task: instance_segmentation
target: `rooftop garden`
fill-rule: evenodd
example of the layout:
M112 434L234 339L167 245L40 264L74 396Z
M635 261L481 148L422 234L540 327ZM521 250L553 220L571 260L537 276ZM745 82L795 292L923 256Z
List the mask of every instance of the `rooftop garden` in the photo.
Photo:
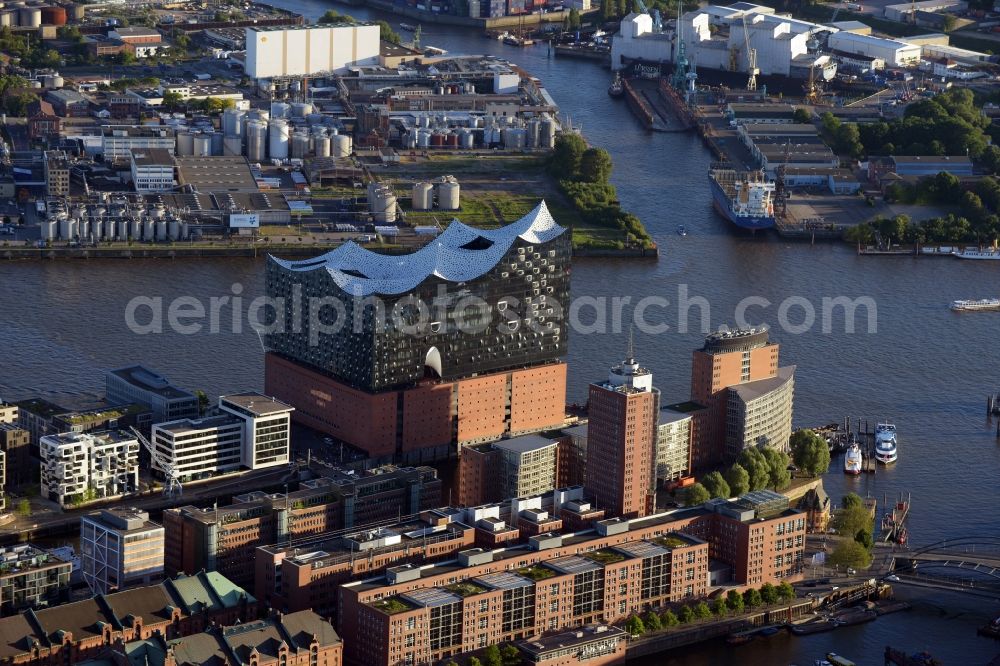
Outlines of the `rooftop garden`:
M524 567L517 569L516 573L536 581L544 580L555 576L556 572L551 569L542 566L532 565L533 566Z
M626 557L616 551L605 549L595 551L581 554L582 557L592 560L603 565L611 564L623 561Z
M387 598L375 601L370 604L373 608L389 615L392 615L414 609L413 606L397 596L393 596Z
M670 548L678 548L688 546L688 542L676 536L671 535L667 535L654 539L653 541L658 544Z
M448 585L443 588L462 597L467 597L480 594L486 592L486 588L470 581L464 581Z

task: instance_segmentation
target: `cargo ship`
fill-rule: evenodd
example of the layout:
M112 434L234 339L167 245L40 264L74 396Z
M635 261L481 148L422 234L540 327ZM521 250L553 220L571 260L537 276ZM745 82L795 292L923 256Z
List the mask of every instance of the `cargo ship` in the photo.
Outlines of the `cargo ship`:
M709 178L712 186L713 202L715 208L721 215L738 227L754 231L772 228L775 224L774 203L775 183L768 181L761 171L739 171L723 164L709 169Z

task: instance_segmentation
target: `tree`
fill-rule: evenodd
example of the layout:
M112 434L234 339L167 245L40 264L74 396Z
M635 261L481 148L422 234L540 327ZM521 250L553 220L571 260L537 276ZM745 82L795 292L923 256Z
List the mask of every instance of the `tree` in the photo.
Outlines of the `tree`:
M579 174L582 156L587 149L586 142L576 133L564 133L557 136L550 164L551 169L558 178L568 180L575 180Z
M786 581L782 581L778 588L777 588L780 600L790 601L796 599L796 593L792 585Z
M861 529L856 534L854 538L855 541L860 544L867 550L871 550L874 544L872 530L866 529Z
M760 589L760 596L764 604L770 605L776 603L779 599L778 589L772 584L768 582L763 584Z
M719 617L725 617L728 613L729 609L725 597L719 596L714 601L712 605L712 610L715 615Z
M209 404L209 399L206 393L200 389L194 391L198 401L199 414L204 414Z
M712 613L711 609L707 603L701 600L693 609L695 617L700 620L708 619L712 617Z
M951 14L942 14L942 28L944 32L951 32L955 28L957 20L955 16Z
M380 29L380 40L395 44L399 44L401 41L399 34L394 31L389 23L383 20L379 20L377 23Z
M864 148L860 140L860 135L857 124L853 123L841 123L834 133L833 148L837 154L852 157L859 157L862 153Z
M684 605L679 609L678 614L678 618L680 623L687 624L691 622L694 618L694 612L689 605Z
M760 450L755 447L751 447L743 450L738 457L737 462L748 471L750 482L750 490L760 490L768 487L770 480L770 471L768 467L767 462Z
M452 659L447 662L446 662L445 666L459 666L457 662Z
M579 10L572 7L567 18L567 28L570 30L578 30L581 26L581 18Z
M332 9L325 12L319 19L318 23L323 24L335 24L344 23L353 24L357 22L351 15L341 14L337 11Z
M582 153L579 170L579 179L586 182L601 183L607 183L609 179L612 169L612 161L608 152L602 148L589 148Z
M726 598L727 606L735 613L742 613L745 607L744 597L737 590L730 590L727 594Z
M796 108L793 114L793 118L794 122L799 123L812 123L812 115L810 111L804 108L800 107Z
M745 605L751 609L761 605L762 603L762 598L760 592L754 588L750 588L744 592L743 596Z
M841 535L852 539L855 538L858 532L863 530L871 533L873 529L873 519L867 508L863 507L852 506L846 509L842 509L836 513L833 519L832 524L837 533Z
M795 464L803 471L811 476L816 476L826 472L830 463L829 447L825 441L811 430L806 429L797 431L791 436L790 443Z
M632 615L625 621L625 631L634 637L642 635L646 630L645 626L641 618L637 615Z
M501 654L503 666L517 666L522 663L523 660L520 651L513 644L506 644L501 650Z
M684 502L685 506L696 506L708 501L712 496L702 483L695 483L687 488L684 494Z
M789 486L791 481L791 476L788 469L789 462L789 458L787 454L772 448L768 447L761 450L769 469L769 486L777 491L783 490Z
M178 108L182 105L184 100L180 93L173 91L167 91L163 94L161 106L168 110L173 110Z
M468 659L465 666L483 666L481 660L477 657L473 656Z
M494 644L487 647L483 653L483 662L484 666L504 666L501 654L498 646Z
M653 611L648 611L643 620L644 625L647 631L657 631L663 628L663 624L659 615Z
M857 508L864 508L864 503L862 499L858 494L851 492L844 496L842 500L842 509Z
M26 498L22 498L18 503L16 508L16 512L18 516L26 518L31 515L31 508L30 501Z
M735 497L741 496L749 491L750 483L749 475L746 469L742 467L739 463L734 463L726 472L724 476L729 486L730 496Z
M666 610L661 616L661 622L664 627L673 627L678 625L680 621L676 614L670 610Z
M828 563L833 565L860 569L866 568L870 565L872 557L868 550L861 544L853 540L842 540L835 548L828 559Z
M702 478L701 482L704 487L709 493L712 498L721 498L726 499L731 496L730 488L727 482L718 471L714 471Z

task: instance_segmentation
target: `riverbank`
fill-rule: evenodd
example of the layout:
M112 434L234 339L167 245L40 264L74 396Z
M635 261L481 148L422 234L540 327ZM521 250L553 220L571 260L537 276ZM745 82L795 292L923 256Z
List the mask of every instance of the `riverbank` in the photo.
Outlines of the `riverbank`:
M340 4L351 6L363 6L383 12L417 20L422 24L441 24L483 30L534 27L547 23L563 23L568 17L571 10L565 9L543 13L533 13L511 16L484 18L477 18L430 12L406 5L396 4L388 0L335 0ZM583 17L598 14L600 10L595 9L582 12Z

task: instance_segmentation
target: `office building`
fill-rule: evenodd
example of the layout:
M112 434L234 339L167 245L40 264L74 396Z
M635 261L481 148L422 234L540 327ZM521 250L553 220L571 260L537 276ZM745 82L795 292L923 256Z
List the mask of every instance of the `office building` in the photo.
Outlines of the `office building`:
M444 458L464 446L559 426L564 422L566 367L559 359L566 353L566 336L561 315L568 301L570 241L565 229L556 224L543 203L517 222L498 229L478 230L455 221L429 245L409 255L381 256L349 242L317 259L302 261L269 260L266 279L268 296L285 302L281 329L266 335L265 391L295 406L297 420L367 452L371 458L414 460ZM335 299L343 308L337 324L311 330L303 306L315 298Z
M58 137L60 132L61 120L56 114L51 103L40 99L36 99L29 103L26 110L28 135L30 140L43 140L53 137Z
M46 185L46 195L54 197L65 197L69 195L70 189L70 174L69 161L65 152L61 151L45 151L44 156L44 173Z
M577 663L584 663L588 666L609 666L621 664L626 661L626 649L628 642L628 634L621 628L604 625L587 626L580 630L545 636L535 637L515 643L523 657L523 663L545 666L570 666ZM589 0L583 0L583 4L589 9Z
M598 505L614 516L633 517L646 515L655 511L656 468L656 448L660 393L653 385L651 373L635 360L630 343L625 361L611 369L608 380L590 385L588 405L586 488L595 498Z
M361 473L326 470L330 476L302 482L299 489L288 493L266 493L257 491L234 497L234 503L226 506L203 508L188 506L164 510L163 521L166 532L165 566L169 575L181 572L192 573L202 570L218 570L232 580L249 588L253 584L253 569L246 564L253 561L256 547L338 530L357 528L376 522L395 519L400 515L413 515L441 504L441 483L432 467L400 468L385 467Z
M747 444L747 432L754 438L753 444L763 444L787 451L790 432L794 367L778 370L779 344L769 341L766 327L759 327L714 333L708 336L702 349L693 352L691 387L691 400L706 407L695 427L700 429L698 441L692 452L692 468L699 469L714 466L736 458Z
M41 475L41 495L66 507L83 501L120 496L137 491L138 486L138 459L139 443L135 438L118 431L106 431L95 433L67 433L43 436L40 441Z
M162 460L170 464L176 472L181 482L234 471L240 469L242 460L243 433L244 429L242 420L227 416L215 416L195 420L185 419L153 424L150 441ZM153 469L160 469L155 460Z
M691 413L687 413L663 407L659 413L655 449L655 474L658 482L676 482L691 475L691 454L693 438L695 431L693 424L694 419Z
M30 455L30 435L27 431L11 423L0 423L0 449L4 456L5 474L3 479L6 489L16 489L23 485L37 481L37 465L33 464Z
M132 151L155 149L167 150L171 154L175 153L175 132L172 127L152 126L129 126L115 125L102 127L102 151L105 161L127 163L130 159L130 155Z
M92 592L104 594L138 585L147 585L158 581L164 574L164 527L150 521L148 513L134 509L112 508L81 518L81 564L84 579Z
M0 548L0 612L4 617L31 607L36 609L60 603L68 599L72 564L29 544L18 545Z
M104 657L118 644L136 641L146 642L163 637L170 639L199 634L212 626L243 624L257 617L257 605L253 597L215 572L165 581L161 584L108 594L98 594L81 601L0 618L0 632L5 638L0 655L1 663L22 666L50 666L56 664L77 664ZM127 664L145 664L146 654Z
M197 395L172 385L165 377L141 365L134 365L105 372L106 386L106 398L109 403L114 405L140 403L148 406L152 412L154 423L185 418L197 418L200 412Z
M177 185L174 174L174 156L165 149L154 148L152 149L138 149L130 152L130 168L133 186L136 192L145 194L152 193L168 192L174 189Z
M353 66L378 64L380 48L380 27L373 23L343 23L330 25L247 27L245 37L246 48L245 71L250 78L294 77L341 74L346 73L348 68Z
M295 409L271 397L252 392L222 396L219 400L219 408L222 413L230 415L241 421L243 426L241 459L244 466L250 469L257 469L289 463L290 458L290 440L291 414Z
M346 660L376 666L403 663L434 663L493 644L530 639L538 635L600 623L618 623L629 616L670 604L703 600L710 591L709 559L715 560L728 573L717 583L759 586L765 582L776 583L801 571L806 515L788 507L788 499L765 490L733 500L714 500L702 506L628 520L617 518L597 521L591 529L571 534L543 534L530 538L528 543L493 549L477 548L460 552L455 560L419 565L390 566L384 574L341 586L340 633L354 638L346 646Z
M543 494L561 486L558 467L559 449L565 445L564 438L530 434L485 444L464 447L459 463L457 504L461 506L473 506L485 503Z

